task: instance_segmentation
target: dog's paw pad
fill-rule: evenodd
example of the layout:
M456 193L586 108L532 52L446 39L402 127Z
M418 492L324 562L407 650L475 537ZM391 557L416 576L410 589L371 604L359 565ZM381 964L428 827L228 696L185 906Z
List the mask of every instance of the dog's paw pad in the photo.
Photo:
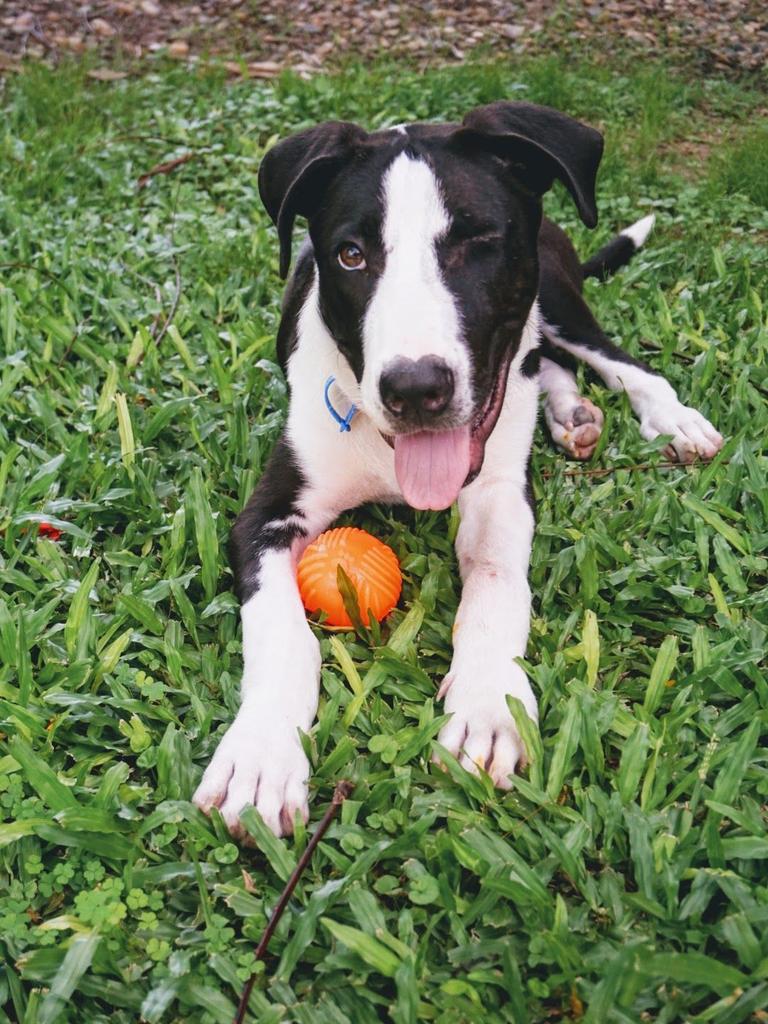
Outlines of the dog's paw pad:
M603 412L587 398L579 396L576 402L565 411L552 409L547 410L547 420L552 437L555 443L562 448L573 458L580 460L587 460L593 455L601 434L604 421Z

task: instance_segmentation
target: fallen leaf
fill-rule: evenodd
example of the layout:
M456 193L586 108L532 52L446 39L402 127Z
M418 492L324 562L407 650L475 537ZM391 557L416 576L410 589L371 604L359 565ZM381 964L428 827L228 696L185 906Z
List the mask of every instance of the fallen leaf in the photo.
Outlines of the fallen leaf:
M139 189L145 188L153 176L169 174L178 167L194 159L195 153L188 152L178 157L168 161L160 163L154 166L148 171L141 175L137 180L137 185Z
M186 41L182 40L174 40L168 46L168 55L176 59L182 59L188 56L190 47Z
M104 67L91 70L87 72L87 77L100 81L114 81L124 79L128 77L128 73Z
M90 22L90 26L96 34L104 38L114 36L116 33L116 29L108 22L102 18L95 18Z

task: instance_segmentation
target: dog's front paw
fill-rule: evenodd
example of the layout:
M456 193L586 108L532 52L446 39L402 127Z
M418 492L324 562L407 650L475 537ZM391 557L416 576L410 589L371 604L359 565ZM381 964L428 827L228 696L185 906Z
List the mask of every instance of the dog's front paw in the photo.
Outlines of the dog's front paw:
M723 437L707 419L695 409L674 400L657 405L642 418L640 427L642 436L650 441L661 435L672 435L672 441L664 450L665 454L672 459L684 463L690 463L699 458L712 459L722 447L724 442Z
M243 708L223 737L193 797L193 802L207 814L214 806L218 808L230 831L237 838L245 838L246 834L240 820L240 814L245 807L252 804L257 808L268 827L278 836L290 833L293 829L295 815L298 810L305 823L308 819L308 782L310 767L301 745L297 731L276 720L274 715L257 713L253 708Z
M536 701L524 672L515 664L495 667L478 663L474 672L451 671L441 688L440 695L445 697L444 710L453 716L438 735L438 742L457 758L466 770L476 773L480 768L488 773L495 785L503 789L511 788L510 778L525 758L525 749L506 701L507 694L519 698L533 721L537 721Z

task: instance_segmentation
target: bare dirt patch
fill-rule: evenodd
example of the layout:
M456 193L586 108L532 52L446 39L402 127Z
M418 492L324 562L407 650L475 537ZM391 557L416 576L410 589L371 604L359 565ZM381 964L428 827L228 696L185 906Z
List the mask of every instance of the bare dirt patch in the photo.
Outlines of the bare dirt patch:
M161 51L180 61L207 54L245 62L250 74L266 78L289 66L305 73L333 66L350 57L365 59L391 54L420 64L459 62L479 48L489 55L508 56L557 46L612 52L621 45L640 54L671 54L707 71L718 70L733 74L762 72L768 64L768 8L762 0L590 0L566 3L499 0L438 0L426 3L359 0L199 0L5 0L0 6L0 69L12 67L24 57L54 61L73 55L91 54L111 67L119 60L133 61Z

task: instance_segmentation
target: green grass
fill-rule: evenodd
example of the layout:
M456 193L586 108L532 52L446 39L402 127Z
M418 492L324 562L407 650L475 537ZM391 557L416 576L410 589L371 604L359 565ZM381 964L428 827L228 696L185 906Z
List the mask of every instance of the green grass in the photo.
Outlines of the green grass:
M719 153L714 170L714 181L716 186L728 192L741 192L750 198L757 206L768 207L768 126L764 121L761 125L746 132L743 138L739 139L734 146L725 148Z
M658 67L616 72L549 61L424 73L384 67L305 82L237 83L176 68L109 85L88 81L78 69L30 70L3 86L0 157L0 807L1 1021L228 1023L270 908L309 834L276 842L251 818L257 848L240 850L187 800L237 703L240 656L238 617L224 555L227 532L255 483L285 412L285 387L272 358L280 295L274 233L258 203L255 171L270 139L320 118L344 116L375 126L411 118L455 117L475 103L506 96L554 103L603 127L607 137L597 232L584 231L560 191L546 203L586 255L625 224L655 209L659 227L628 270L588 294L601 319L621 344L651 360L729 439L712 466L635 472L628 466L660 460L660 445L642 442L625 399L589 385L608 418L596 465L619 468L609 477L574 476L543 435L537 439L534 482L540 510L531 575L536 604L527 660L542 706L534 764L506 796L456 767L444 775L428 763L441 712L434 690L447 667L458 590L449 516L372 507L351 517L394 546L406 570L403 602L375 639L343 635L344 658L325 636L319 724L311 735L313 829L342 776L358 784L318 851L272 941L265 980L252 999L252 1020L320 1024L513 1022L757 1022L768 1003L766 603L768 223L756 167L725 177L714 163L672 173L663 155L691 134L753 127L756 96L737 84L675 79ZM136 178L154 164L191 150L196 158L137 192ZM172 328L155 341L174 301L177 269L183 289ZM59 542L38 535L41 520L63 530Z

